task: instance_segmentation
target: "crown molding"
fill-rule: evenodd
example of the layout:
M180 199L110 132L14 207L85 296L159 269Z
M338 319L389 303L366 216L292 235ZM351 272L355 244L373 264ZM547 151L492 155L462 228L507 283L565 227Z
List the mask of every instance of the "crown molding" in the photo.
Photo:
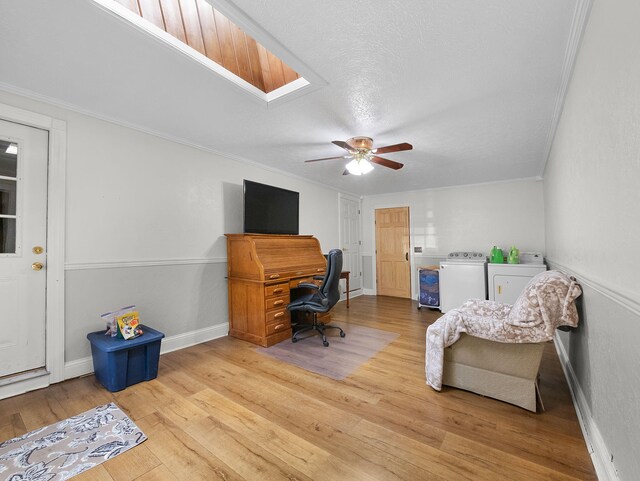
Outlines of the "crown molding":
M553 144L563 109L569 85L578 55L579 49L587 24L593 1L594 0L577 0L571 25L562 68L560 86L557 92L554 105L552 117L547 135L543 159L540 168L540 175L544 176L545 169L550 156Z

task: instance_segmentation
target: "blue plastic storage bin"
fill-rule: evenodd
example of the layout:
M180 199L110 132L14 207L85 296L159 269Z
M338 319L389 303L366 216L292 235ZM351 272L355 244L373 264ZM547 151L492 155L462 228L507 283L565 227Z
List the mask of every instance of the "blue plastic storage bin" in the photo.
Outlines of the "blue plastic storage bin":
M161 341L164 334L141 324L142 336L129 340L121 339L105 335L103 331L94 332L87 335L91 346L95 376L106 389L113 392L122 390L131 385L157 378Z

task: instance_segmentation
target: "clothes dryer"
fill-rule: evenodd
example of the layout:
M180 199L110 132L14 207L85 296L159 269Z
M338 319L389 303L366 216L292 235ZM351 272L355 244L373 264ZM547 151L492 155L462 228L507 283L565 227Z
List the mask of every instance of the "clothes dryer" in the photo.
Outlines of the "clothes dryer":
M513 305L531 279L538 274L547 270L546 264L496 264L490 263L488 266L488 290L489 300Z

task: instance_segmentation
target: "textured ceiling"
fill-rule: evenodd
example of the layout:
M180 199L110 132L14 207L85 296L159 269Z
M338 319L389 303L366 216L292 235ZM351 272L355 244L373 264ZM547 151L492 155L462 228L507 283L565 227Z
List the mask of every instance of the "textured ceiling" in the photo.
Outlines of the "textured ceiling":
M256 23L326 82L326 86L270 107L183 55L86 0L7 0L0 3L0 88L18 89L115 120L258 163L346 191L362 194L382 193L538 176L542 175L571 56L570 39L577 26L572 24L578 0L396 1L234 0L235 12ZM341 176L346 160L305 164L303 160L344 154L330 142L360 135L373 137L376 147L409 141L415 150L384 155L406 165L399 172L379 167L365 177Z

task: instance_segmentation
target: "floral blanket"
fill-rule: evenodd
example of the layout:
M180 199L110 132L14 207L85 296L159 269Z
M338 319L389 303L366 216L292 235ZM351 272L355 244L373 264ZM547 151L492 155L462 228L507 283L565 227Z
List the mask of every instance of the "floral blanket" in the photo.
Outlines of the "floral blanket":
M527 285L513 306L485 300L471 299L458 308L448 312L427 328L426 339L426 372L427 384L439 391L442 385L444 349L457 341L462 333L490 340L507 343L531 343L544 342L552 339L557 327L562 326L576 327L578 323L578 315L574 300L581 295L582 291L575 279L559 271L552 270L538 274Z

